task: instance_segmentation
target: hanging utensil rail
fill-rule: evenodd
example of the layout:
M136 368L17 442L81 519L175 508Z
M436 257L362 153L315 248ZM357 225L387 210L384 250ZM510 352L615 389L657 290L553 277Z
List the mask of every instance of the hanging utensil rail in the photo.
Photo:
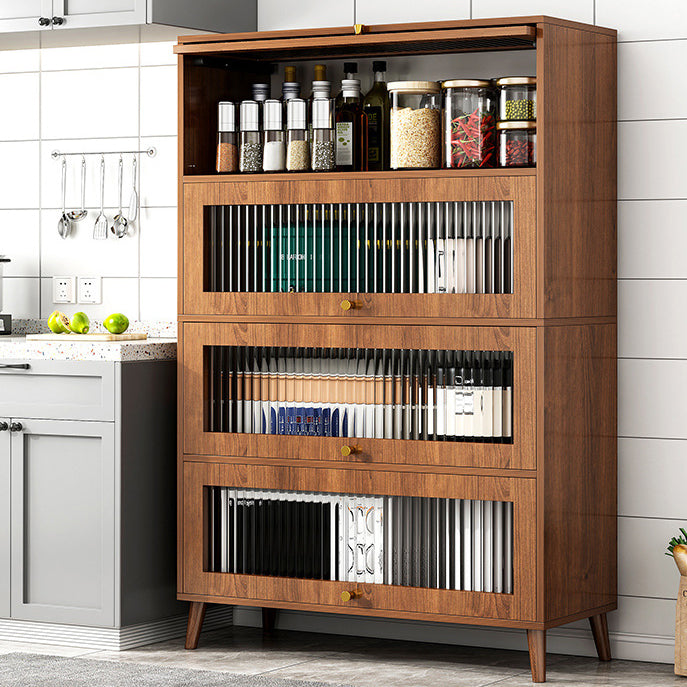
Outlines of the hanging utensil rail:
M149 157L154 157L157 152L156 148L152 146L143 150L108 151L86 152L64 152L56 150L51 154L54 159L67 156L75 156L96 155L100 156L107 155L144 154L145 154Z

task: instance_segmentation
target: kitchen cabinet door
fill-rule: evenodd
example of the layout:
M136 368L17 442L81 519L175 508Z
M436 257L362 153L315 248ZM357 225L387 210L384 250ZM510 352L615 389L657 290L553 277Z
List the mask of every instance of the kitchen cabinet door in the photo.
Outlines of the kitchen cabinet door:
M52 8L53 0L0 0L0 32L10 32L42 30L51 28ZM49 20L47 22L39 23L40 18Z
M10 613L10 473L10 436L8 431L9 419L0 417L0 617L9 617Z
M56 15L64 18L63 28L79 28L113 26L136 24L145 24L147 19L146 12L146 0L53 0L53 9Z
M115 433L112 423L13 419L15 430L11 434L11 618L96 626L113 626L115 621L114 603L115 545Z

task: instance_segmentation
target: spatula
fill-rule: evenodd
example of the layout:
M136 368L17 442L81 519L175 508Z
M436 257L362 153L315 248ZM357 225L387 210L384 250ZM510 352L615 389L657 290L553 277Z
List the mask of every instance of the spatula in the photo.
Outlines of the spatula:
M95 221L93 238L97 240L103 240L107 239L108 222L104 210L105 169L105 160L103 155L101 159L100 197L101 201L100 206L100 212Z

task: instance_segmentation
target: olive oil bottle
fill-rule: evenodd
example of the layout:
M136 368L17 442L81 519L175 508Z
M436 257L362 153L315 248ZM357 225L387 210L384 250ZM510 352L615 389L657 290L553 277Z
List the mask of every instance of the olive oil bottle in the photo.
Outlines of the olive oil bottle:
M385 74L386 70L386 61L373 61L374 82L372 87L363 100L363 110L367 117L368 133L367 160L367 169L373 171L385 170L389 168L389 116L390 106Z
M342 84L342 104L337 108L336 117L336 165L337 171L365 171L367 164L367 118L362 108L360 88L360 81L356 79L343 79Z

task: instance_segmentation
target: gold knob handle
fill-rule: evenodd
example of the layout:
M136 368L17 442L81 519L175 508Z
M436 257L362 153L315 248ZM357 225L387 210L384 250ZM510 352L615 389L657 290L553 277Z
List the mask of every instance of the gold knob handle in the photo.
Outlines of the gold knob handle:
M354 446L345 445L341 447L341 454L345 457L353 454L362 452L360 447Z
M367 32L367 26L363 24L354 24L354 31L355 35L359 35Z
M358 590L353 590L349 591L343 591L341 594L341 601L348 602L355 599L362 597L362 591Z
M341 309L345 311L357 309L361 308L361 304L355 302L347 299L345 299L340 302Z

